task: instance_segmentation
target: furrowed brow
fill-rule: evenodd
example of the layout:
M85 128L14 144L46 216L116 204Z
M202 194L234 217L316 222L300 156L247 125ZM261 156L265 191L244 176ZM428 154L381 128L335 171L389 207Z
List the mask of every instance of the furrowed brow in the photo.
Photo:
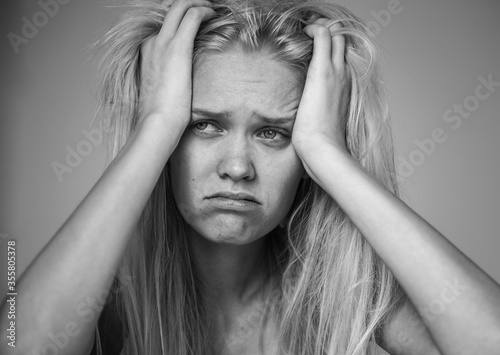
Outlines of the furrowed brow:
M230 111L226 111L216 112L203 109L198 109L194 108L191 112L193 116L200 116L205 118L214 119L223 117L228 119L232 115ZM255 117L267 124L288 124L293 123L295 119L295 115L284 117L270 117L258 114L255 114Z
M200 109L192 109L191 111L192 115L206 117L204 118L209 118L213 119L222 117L226 118L231 116L230 112L226 111L216 112Z
M280 117L272 118L264 116L258 115L257 116L259 119L260 120L268 124L289 124L294 122L295 118L295 116L285 117Z

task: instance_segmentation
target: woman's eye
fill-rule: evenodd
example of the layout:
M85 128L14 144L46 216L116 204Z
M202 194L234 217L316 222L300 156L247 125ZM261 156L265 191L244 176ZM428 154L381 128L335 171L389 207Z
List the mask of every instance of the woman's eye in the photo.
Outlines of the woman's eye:
M278 132L277 132L273 130L267 130L263 132L265 138L270 139L271 139L275 138Z
M198 122L194 124L194 127L199 130L203 130L207 128L208 124L207 122Z
M191 127L197 132L205 134L218 132L220 131L218 127L217 127L213 124L209 122L203 121L199 121L191 124Z
M266 128L260 132L260 135L264 138L268 140L275 141L283 141L289 138L289 136L285 132L281 132L280 130L270 128Z

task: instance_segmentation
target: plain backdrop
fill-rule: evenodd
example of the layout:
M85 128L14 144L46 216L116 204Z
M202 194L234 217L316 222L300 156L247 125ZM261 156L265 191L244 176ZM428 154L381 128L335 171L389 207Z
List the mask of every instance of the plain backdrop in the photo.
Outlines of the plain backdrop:
M383 53L383 69L392 111L397 162L402 178L405 202L449 239L496 280L500 281L500 215L498 205L500 201L500 87L481 88L477 94L476 90L482 79L500 82L500 21L500 2L495 0L390 0L345 0L339 1L368 22L380 43ZM17 271L22 272L63 223L104 171L104 150L101 144L85 144L84 130L90 130L96 106L94 91L96 80L95 68L88 60L88 48L115 20L122 10L108 6L117 3L103 0L66 0L52 16L36 15L43 9L37 0L7 0L3 5L1 27L1 53L0 204L0 291L6 290L6 241L14 238L17 243ZM53 168L54 163L66 164L68 149L79 149L87 154L69 171L58 178ZM9 39L13 34L21 36L25 19L33 21L34 15L40 26L35 34L25 42L14 47ZM456 115L457 105L463 105L462 113Z

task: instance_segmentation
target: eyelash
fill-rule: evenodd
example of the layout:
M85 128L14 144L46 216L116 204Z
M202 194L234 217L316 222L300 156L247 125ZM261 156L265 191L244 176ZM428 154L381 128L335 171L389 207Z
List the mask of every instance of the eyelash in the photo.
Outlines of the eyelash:
M265 127L258 133L265 133L271 131L282 136L282 138L280 139L269 138L265 138L266 140L275 141L281 141L286 140L290 138L290 135L286 131L272 127ZM197 122L193 122L190 126L191 128L203 133L204 129L199 129L198 130L197 125L202 124L211 125L215 127L219 132L220 130L214 124L208 121L195 121Z

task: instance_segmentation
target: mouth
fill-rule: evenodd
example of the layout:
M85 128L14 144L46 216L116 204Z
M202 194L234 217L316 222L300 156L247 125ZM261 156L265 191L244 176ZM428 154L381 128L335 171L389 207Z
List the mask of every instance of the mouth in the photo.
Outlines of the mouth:
M253 195L246 193L240 192L236 193L230 192L223 191L225 192L219 192L214 194L207 197L207 199L213 199L215 198L231 200L243 202L251 202L259 204L261 204Z

